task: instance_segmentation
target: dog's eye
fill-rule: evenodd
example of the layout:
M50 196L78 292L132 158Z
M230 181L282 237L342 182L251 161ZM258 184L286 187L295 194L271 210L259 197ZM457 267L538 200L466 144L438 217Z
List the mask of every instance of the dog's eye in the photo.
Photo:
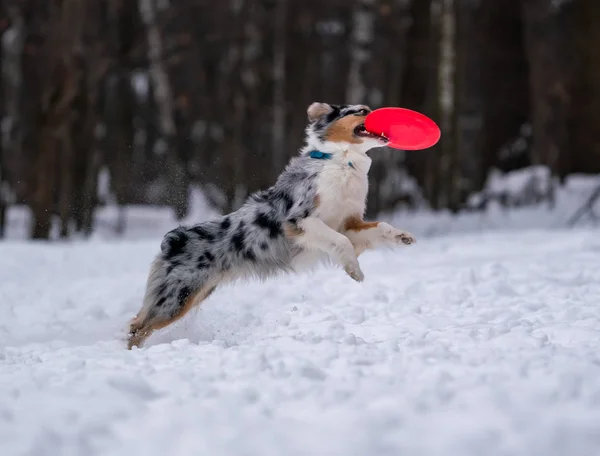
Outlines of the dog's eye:
M360 109L358 112L359 115L366 116L369 112L368 110L363 108L364 109Z

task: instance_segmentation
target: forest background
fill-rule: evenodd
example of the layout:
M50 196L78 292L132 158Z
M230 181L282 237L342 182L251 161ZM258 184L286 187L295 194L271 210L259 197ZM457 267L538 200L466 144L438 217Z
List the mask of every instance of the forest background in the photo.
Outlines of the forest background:
M110 204L122 209L133 205L169 207L178 221L189 215L192 190L198 188L216 211L229 211L239 206L248 193L270 185L302 144L308 104L314 101L407 107L421 111L436 120L443 131L440 143L429 150L409 153L385 148L371 152L374 162L370 174L369 215L406 210L484 211L491 202L507 207L544 204L552 211L558 190L570 176L600 175L600 4L598 0L128 0L0 0L2 87L0 94L0 237L12 207L28 209L27 237L44 240L94 232L97 209ZM489 176L531 169L516 194L489 186ZM128 228L125 212L115 211L114 230L120 234ZM581 201L583 213L599 198L600 185Z

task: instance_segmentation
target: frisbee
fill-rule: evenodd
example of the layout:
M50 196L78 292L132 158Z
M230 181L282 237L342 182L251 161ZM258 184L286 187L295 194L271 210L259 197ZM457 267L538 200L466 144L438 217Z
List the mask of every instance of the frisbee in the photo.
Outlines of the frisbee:
M391 107L387 107L377 109L368 114L365 120L365 129L370 132L387 137L389 141L388 146L399 149L406 150L419 150L431 147L437 143L441 136L441 131L435 122L425 115L415 111L403 108Z

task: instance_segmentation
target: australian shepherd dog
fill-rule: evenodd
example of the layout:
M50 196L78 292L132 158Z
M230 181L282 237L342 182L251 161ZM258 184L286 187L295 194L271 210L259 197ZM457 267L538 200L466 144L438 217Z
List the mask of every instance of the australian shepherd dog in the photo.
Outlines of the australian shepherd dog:
M363 122L371 110L365 105L338 105L316 102L308 106L305 144L298 154L291 159L272 187L252 194L238 210L218 218L187 227L179 227L167 233L161 243L160 252L151 265L142 307L130 324L127 347L140 346L154 331L163 328L184 316L190 309L209 297L220 285L242 278L266 279L281 273L296 272L324 260L340 266L354 281L363 282L364 276L357 257L367 249L410 245L416 241L413 236L384 222L363 221L368 187L368 173L371 163L367 153L370 149L387 145L387 137L367 132Z

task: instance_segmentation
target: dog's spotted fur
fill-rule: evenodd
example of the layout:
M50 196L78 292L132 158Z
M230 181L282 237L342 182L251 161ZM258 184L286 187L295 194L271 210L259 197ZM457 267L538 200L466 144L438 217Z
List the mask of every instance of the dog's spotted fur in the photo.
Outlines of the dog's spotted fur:
M127 347L140 346L151 333L182 317L189 309L209 296L220 284L241 278L253 277L264 279L280 273L292 272L326 259L343 267L348 275L359 282L364 279L357 258L365 249L410 244L415 241L411 235L382 222L363 222L368 185L367 175L371 162L366 153L369 149L384 145L386 140L366 132L362 127L369 108L362 105L333 105L314 102L307 111L309 121L306 144L298 156L293 158L271 188L252 194L240 209L223 217L188 227L179 227L166 234L161 246L161 252L153 262L148 279L142 308L131 324ZM313 159L309 154L313 150L331 154L331 159Z

